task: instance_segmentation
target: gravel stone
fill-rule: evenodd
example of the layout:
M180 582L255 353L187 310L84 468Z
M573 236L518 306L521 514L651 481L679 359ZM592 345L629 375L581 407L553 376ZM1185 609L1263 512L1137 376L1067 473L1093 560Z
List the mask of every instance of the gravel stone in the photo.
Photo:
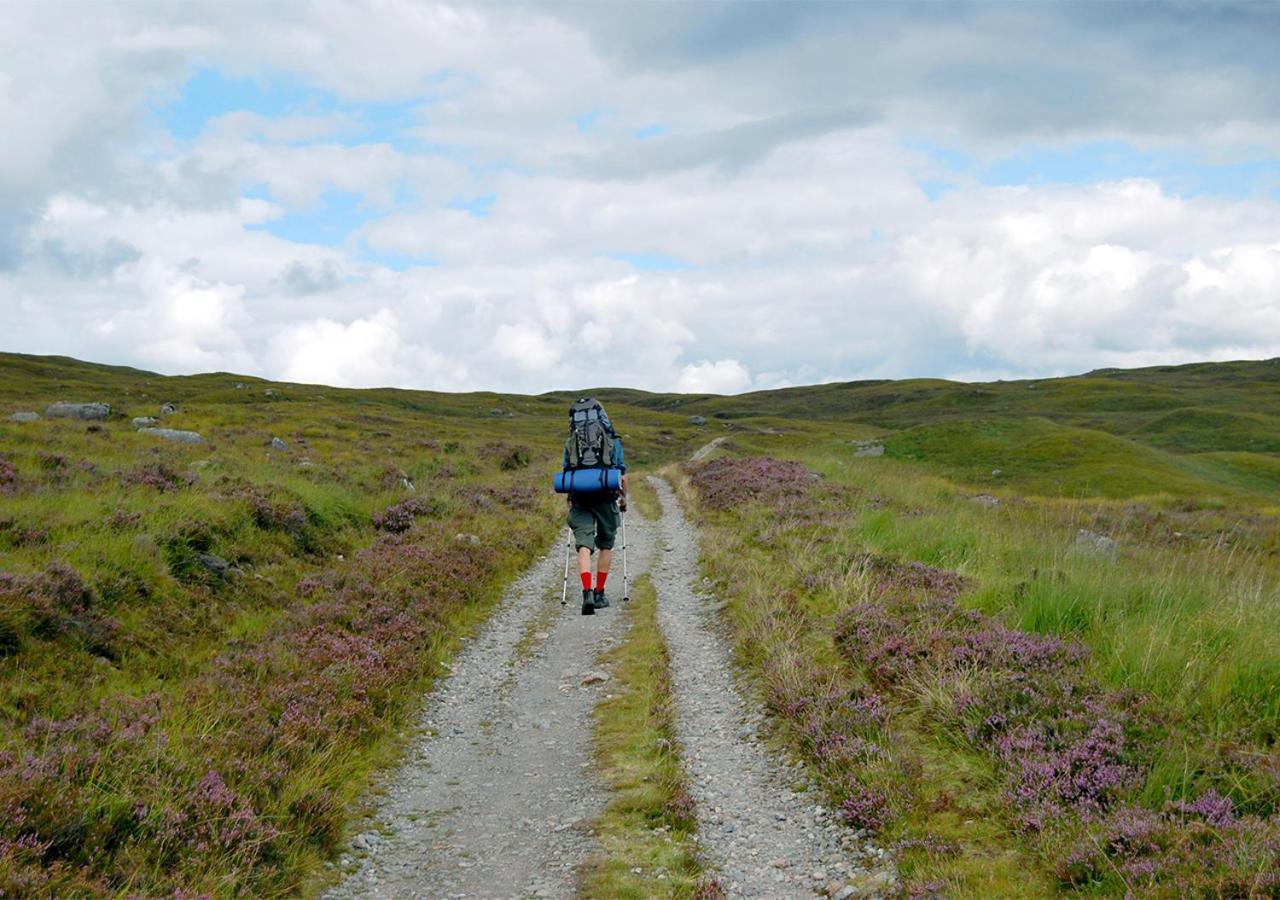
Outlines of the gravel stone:
M858 842L843 851L840 830L825 827L815 820L813 795L791 790L801 769L771 755L757 737L764 721L758 703L749 703L735 678L730 646L720 632L714 598L694 586L698 568L698 534L685 518L675 494L664 480L650 478L664 509L660 532L662 544L672 551L663 555L652 577L659 596L659 622L671 652L677 740L685 750L684 762L698 817L700 842L729 897L813 897L825 894L830 859L849 864L864 851ZM769 867L760 868L759 857L763 851L772 861Z
M387 776L373 815L386 836L365 832L353 839L377 851L341 858L345 879L324 895L335 900L356 897L575 897L577 869L599 848L590 826L609 798L594 771L591 712L604 691L580 690L584 684L606 685L609 675L594 668L596 657L625 636L613 607L583 618L573 602L563 611L547 587L561 584L563 558L549 551L513 585L488 622L464 646L435 692L426 698L402 766ZM888 863L860 864L875 853L848 829L821 823L831 819L814 815L814 793L797 794L787 786L802 780L803 771L769 755L759 739L763 717L738 691L728 645L715 628L715 606L693 588L697 570L697 537L666 482L654 480L665 510L660 523L629 516L630 577L650 572L659 596L659 622L671 650L678 747L685 748L685 765L699 820L698 841L729 897L812 897L827 889L811 875L832 872L841 888L860 874L867 889L897 883L891 870L883 883L869 877ZM531 652L523 638L535 632L540 641Z
M610 607L589 618L581 616L575 603L561 610L558 590L562 577L563 556L548 552L512 586L489 621L466 644L452 663L450 674L425 701L403 765L389 775L374 818L390 833L326 898L474 897L574 897L576 871L599 845L588 827L608 801L607 790L594 772L591 712L600 694L577 686L594 673L596 657L623 637L622 622ZM628 522L632 579L649 567L655 527L633 516ZM532 653L515 653L524 635L536 631L547 635ZM542 618L549 610L555 616L548 625Z

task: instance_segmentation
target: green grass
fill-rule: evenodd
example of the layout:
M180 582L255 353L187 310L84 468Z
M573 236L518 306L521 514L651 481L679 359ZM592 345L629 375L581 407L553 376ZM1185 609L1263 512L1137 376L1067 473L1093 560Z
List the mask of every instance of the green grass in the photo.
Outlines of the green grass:
M657 596L647 574L636 581L631 603L622 611L629 625L625 639L601 660L612 676L606 697L596 706L594 731L597 762L610 790L610 802L595 825L602 849L581 871L580 894L590 898L716 897L707 881L695 842L696 824L674 731L669 653L657 623Z
M59 359L0 354L0 752L41 756L68 745L115 760L105 768L74 764L28 810L37 833L58 837L52 854L0 863L0 885L15 893L168 893L176 886L227 894L281 895L312 889L322 860L333 856L371 773L395 758L403 716L501 586L562 529L563 501L549 494L550 473L558 467L568 393L537 396L336 389L221 374L175 377ZM1280 804L1266 766L1280 734L1280 527L1280 360L1097 372L1070 378L968 385L936 380L821 385L729 397L661 395L617 388L597 391L622 429L633 472L682 459L714 437L725 437L724 454L762 453L799 460L824 476L812 522L750 509L704 517L706 568L726 597L740 660L766 682L786 663L796 684L856 685L830 638L834 621L866 589L865 554L957 571L967 580L963 602L1017 628L1078 638L1092 649L1090 673L1099 683L1144 694L1161 711L1165 743L1139 792L1150 804L1215 788L1249 813L1273 814ZM474 585L435 599L421 648L352 730L292 758L284 778L223 768L226 779L283 831L267 857L209 851L178 858L149 839L162 815L252 736L232 699L248 695L274 718L284 707L271 693L307 667L296 638L344 584L370 575L360 553L379 544L372 516L411 495L427 505L409 546L424 565L380 574L376 598L425 595L446 580L454 533L482 538ZM934 690L922 684L917 706L899 710L885 738L893 763L860 775L901 796L888 842L929 837L958 844L960 853L903 849L899 864L914 884L942 883L952 896L1023 896L1048 891L1046 851L1013 835L989 763L936 727ZM647 822L676 782L635 779L676 766L614 731L609 745L629 807L606 813L605 824L636 839L610 844L611 855L637 863L592 869L602 896L641 869L641 892L697 882ZM113 417L99 425L61 419L15 424L6 415L59 400L111 402ZM151 708L159 741L96 743L76 730L102 718L120 727ZM178 406L164 424L202 432L207 443L188 448L134 433L129 417L157 414L161 402ZM1078 527L1110 535L1120 543L1116 560L1088 555L1073 544ZM605 718L645 728L658 713L639 693ZM38 579L67 565L85 587L61 594ZM622 665L619 682L655 683L638 656ZM24 793L13 768L0 772L0 806ZM633 477L635 511L656 516L658 499ZM224 558L239 574L217 577L198 562L202 552ZM855 459L855 440L883 440L886 457ZM69 728L67 738L36 736L47 719ZM779 740L803 743L782 716ZM526 508L511 508L510 497L532 487ZM994 509L969 499L979 491L999 499ZM284 452L266 448L273 435L287 441ZM338 701L355 695L340 678ZM633 634L647 633L642 607Z
M741 658L765 683L778 678L775 661L790 656L815 667L798 681L839 684L847 675L828 644L838 612L865 597L865 579L857 561L867 554L959 572L969 585L962 601L1018 629L1079 639L1092 650L1090 670L1098 682L1145 696L1162 723L1158 757L1135 794L1157 808L1167 798L1192 798L1212 789L1232 798L1238 810L1266 817L1280 809L1280 796L1266 766L1241 760L1266 760L1280 734L1280 568L1276 561L1276 518L1243 492L1176 500L1161 474L1185 478L1199 457L1169 457L1108 436L1071 442L1071 430L1045 422L979 422L925 427L897 435L918 459L857 459L837 442L815 445L769 437L741 438L741 450L795 458L824 476L815 506L799 518L761 507L703 515L705 566L727 597ZM884 740L895 749L895 768L862 776L913 800L899 811L886 839L962 836L964 851L951 858L920 859L914 850L903 858L903 872L917 883L945 882L948 896L1021 896L1050 886L1016 888L1021 873L1042 871L1038 847L1017 840L981 760L909 708L902 709ZM1127 466L1165 489L1149 501L1105 499L1034 496L1047 471L1086 467L1097 449L1129 455ZM1020 457L1027 471L1000 480L995 508L971 500L978 478L958 462L988 445L1007 455L1027 432ZM1078 527L1110 534L1120 542L1116 560L1090 553L1074 543ZM945 809L958 801L972 824L956 830ZM1214 454L1215 465L1227 460L1254 459L1252 454ZM947 796L941 817L929 797ZM791 732L788 741L802 747L805 739Z

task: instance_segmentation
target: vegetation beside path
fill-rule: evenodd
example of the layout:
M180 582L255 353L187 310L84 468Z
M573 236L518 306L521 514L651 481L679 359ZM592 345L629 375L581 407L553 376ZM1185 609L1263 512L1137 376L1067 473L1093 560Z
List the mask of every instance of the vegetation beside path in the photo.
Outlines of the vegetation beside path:
M112 406L105 420L50 418L0 425L0 894L293 894L305 889L324 860L337 854L373 770L395 758L398 730L466 632L483 619L509 579L544 549L561 526L562 502L545 488L560 453L563 405L550 399L392 391L351 391L219 375L173 378L64 360L5 356L0 357L0 397L10 410L42 412L55 401L102 401ZM628 422L629 454L638 460L676 440L655 434L652 414L639 413ZM143 415L204 438L201 444L176 443L136 430L130 419Z
M601 852L582 872L581 894L594 898L713 898L723 895L704 872L696 842L697 823L693 801L688 792L674 730L669 653L657 621L657 596L647 574L636 581L631 601L621 612L630 621L625 640L607 654L603 661L612 676L608 692L596 709L595 739L601 773L611 788L611 800L595 826L602 845Z
M875 832L898 854L902 875L915 893L954 896L1032 896L1062 891L1160 896L1182 892L1234 896L1272 895L1280 890L1280 783L1276 776L1276 738L1280 731L1280 582L1267 518L1253 520L1234 545L1162 535L1161 509L1136 500L1052 502L1013 495L979 497L913 466L778 434L737 438L740 451L768 450L772 456L723 457L687 468L685 487L704 526L704 565L724 598L742 661L758 679L786 742L804 758L853 826ZM1076 539L1077 529L1103 523L1121 544ZM1243 505L1229 513L1240 525L1255 515Z
M1107 371L1030 383L866 382L717 397L598 390L625 433L629 463L642 468L684 458L710 441L746 468L692 468L707 565L747 668L756 674L788 742L840 803L851 826L876 830L918 892L978 897L1043 893L1261 895L1277 893L1280 699L1280 361ZM225 374L173 378L62 359L0 355L0 892L74 895L190 893L276 895L308 891L323 858L335 856L372 770L394 760L403 717L506 582L562 528L563 501L543 489L559 459L566 395L445 394L281 384ZM7 418L57 401L110 403L106 420ZM202 434L202 444L178 444L134 429L131 417ZM644 512L658 503L639 482L633 501Z

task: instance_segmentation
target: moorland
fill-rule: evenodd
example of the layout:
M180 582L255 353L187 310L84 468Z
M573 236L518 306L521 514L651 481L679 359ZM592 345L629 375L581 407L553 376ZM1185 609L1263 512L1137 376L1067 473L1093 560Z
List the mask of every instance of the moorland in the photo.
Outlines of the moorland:
M623 430L631 466L673 480L704 533L702 562L741 665L771 713L777 749L800 758L846 822L896 854L906 891L945 896L1125 895L1274 895L1280 888L1280 360L1097 371L1077 377L974 384L930 380L835 383L726 397L596 389ZM533 396L341 389L220 374L174 377L59 358L0 354L0 893L290 895L315 890L377 772L395 761L411 711L512 578L555 541L563 509L546 485L559 460L567 392ZM108 404L103 418L45 416L57 402ZM199 433L199 444L168 440L155 426ZM716 437L717 452L695 465L683 460Z

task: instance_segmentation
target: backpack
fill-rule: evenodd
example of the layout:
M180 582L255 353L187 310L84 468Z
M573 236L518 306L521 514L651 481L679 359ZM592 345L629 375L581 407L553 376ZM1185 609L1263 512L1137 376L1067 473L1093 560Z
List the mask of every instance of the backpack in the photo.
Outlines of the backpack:
M572 404L569 411L569 422L570 432L566 445L566 470L612 467L615 463L614 444L615 434L612 424L600 403L593 398L584 398Z

